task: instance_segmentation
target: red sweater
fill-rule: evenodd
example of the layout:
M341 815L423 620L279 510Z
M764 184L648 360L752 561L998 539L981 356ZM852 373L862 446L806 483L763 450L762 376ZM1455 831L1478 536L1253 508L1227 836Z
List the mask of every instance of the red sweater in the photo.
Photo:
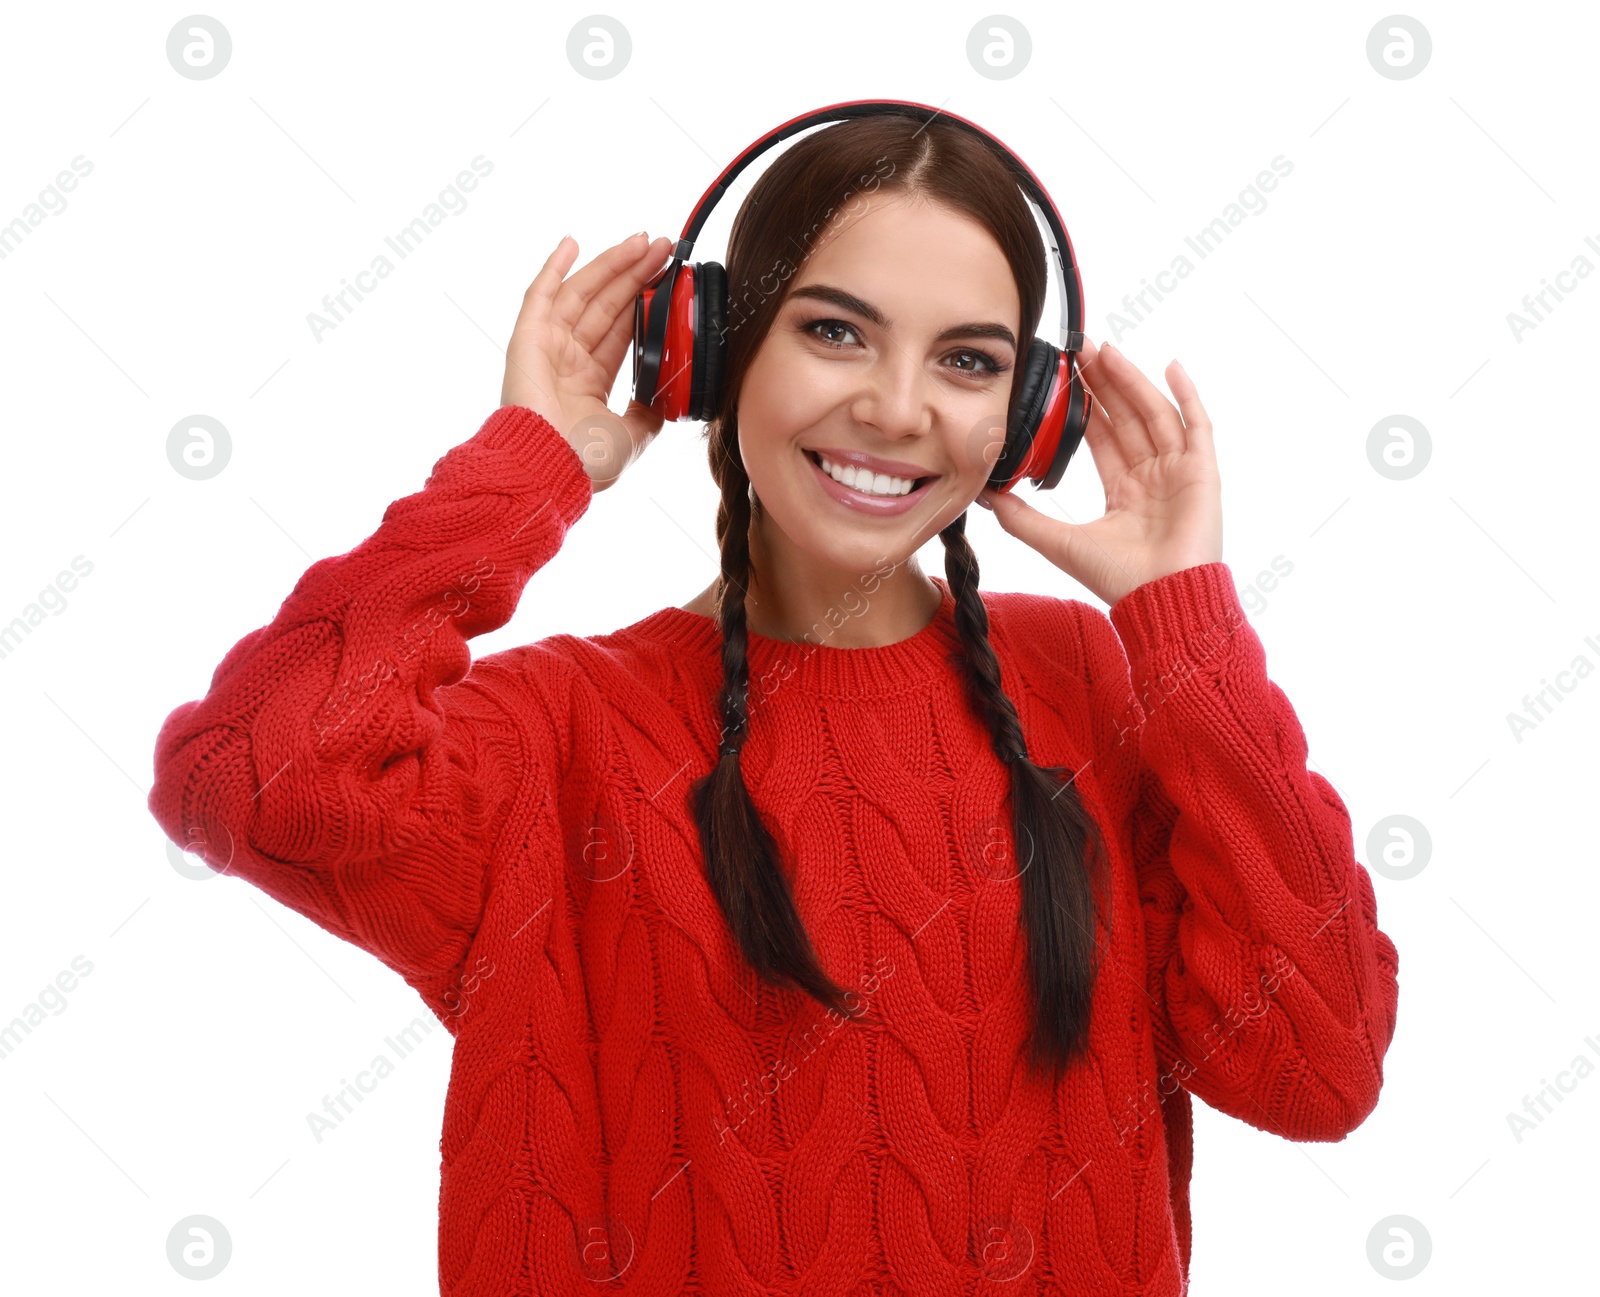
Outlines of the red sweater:
M591 482L566 440L530 410L505 406L438 462L422 491L391 504L371 538L307 570L270 624L247 635L220 662L205 698L173 710L158 736L150 808L165 832L401 973L456 1038L441 1140L439 1284L452 1297L615 1292L668 1295L1061 1293L1169 1297L1186 1292L1190 1247L1191 1096L1287 1140L1341 1140L1375 1107L1397 1012L1397 961L1335 789L1306 767L1307 741L1219 562L1144 583L1104 613L1078 600L984 591L996 653L1035 761L1068 768L1111 848L1114 940L1093 995L1092 1057L1053 1086L1028 1078L1023 1044L1031 1019L1016 870L1010 868L1009 776L963 690L950 592L927 628L896 644L859 650L750 637L752 729L741 761L755 801L794 867L797 907L827 972L858 995L859 1018L761 984L743 963L707 886L687 788L711 767L719 739L720 629L712 619L671 606L604 636L558 635L471 661L467 639L500 626L592 500Z

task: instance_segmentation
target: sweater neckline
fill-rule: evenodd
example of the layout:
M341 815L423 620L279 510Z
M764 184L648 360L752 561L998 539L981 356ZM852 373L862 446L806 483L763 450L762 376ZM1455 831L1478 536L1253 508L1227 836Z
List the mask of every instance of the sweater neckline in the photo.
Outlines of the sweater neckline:
M932 620L911 636L889 644L867 647L837 647L824 638L816 643L786 641L748 631L751 696L769 693L781 687L837 696L869 696L925 689L935 680L954 671L950 656L963 650L954 619L954 598L945 579L929 573L942 596ZM648 638L667 640L707 663L720 679L722 633L717 619L672 605L647 616L634 629ZM831 624L825 620L818 624L818 635L827 635Z

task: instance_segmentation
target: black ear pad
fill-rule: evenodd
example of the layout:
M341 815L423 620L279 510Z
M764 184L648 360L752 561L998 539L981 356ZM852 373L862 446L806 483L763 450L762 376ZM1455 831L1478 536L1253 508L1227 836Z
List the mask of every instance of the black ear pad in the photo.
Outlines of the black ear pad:
M1036 336L1031 342L1019 380L1020 386L1002 453L991 470L989 484L996 487L1004 484L1025 460L1037 435L1059 365L1060 353L1059 348Z
M694 279L695 333L688 417L704 421L713 417L718 402L725 350L725 331L727 284L725 268L718 262L696 263Z

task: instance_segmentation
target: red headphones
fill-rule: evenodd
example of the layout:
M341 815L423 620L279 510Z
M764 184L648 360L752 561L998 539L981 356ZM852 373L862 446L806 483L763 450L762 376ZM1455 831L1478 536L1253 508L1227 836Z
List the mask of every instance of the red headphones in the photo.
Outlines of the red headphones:
M991 470L988 486L1007 491L1026 476L1039 488L1054 488L1081 440L1094 402L1082 384L1076 357L1083 347L1081 290L1069 237L1055 207L1032 171L997 138L967 119L915 101L863 100L832 105L787 121L746 148L700 198L674 249L672 261L636 296L633 337L633 398L656 409L667 420L709 420L716 409L726 347L727 279L725 268L715 261L685 265L707 216L740 171L770 145L817 123L883 114L943 116L976 133L1016 166L1018 186L1045 223L1061 301L1060 347L1035 336L1029 347L1002 452Z

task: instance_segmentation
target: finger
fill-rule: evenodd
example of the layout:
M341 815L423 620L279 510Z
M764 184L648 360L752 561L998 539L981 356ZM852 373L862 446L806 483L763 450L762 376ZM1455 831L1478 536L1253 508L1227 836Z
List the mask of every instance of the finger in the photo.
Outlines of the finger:
M617 320L625 318L630 329L632 325L632 308L641 288L665 264L664 255L672 247L672 240L662 237L649 243L637 259L623 272L601 287L590 300L572 331L573 336L586 351L592 352L608 335Z
M1140 581L1115 555L1107 551L1095 538L1093 531L1086 525L1052 518L1013 494L985 490L980 496L989 500L1002 528L1042 554L1047 559L1077 580L1084 581L1084 574L1096 568L1115 567L1137 585ZM1052 508L1059 508L1052 500Z
M1124 392L1120 375L1115 368L1115 359L1119 358L1112 347L1099 348L1087 340L1084 351L1085 363L1080 367L1086 385L1107 417L1107 424L1113 434L1122 458L1129 465L1154 456L1158 452L1140 412Z
M1047 516L1022 499L1013 491L1001 492L986 488L980 495L981 499L988 501L1002 529L1055 562L1064 552L1062 523Z
M1167 368L1166 377L1169 387L1177 399L1184 424L1187 449L1214 454L1213 428L1209 418L1200 400L1196 386L1178 361L1174 359Z
M553 318L570 328L577 323L591 299L610 282L640 259L647 245L646 236L640 232L607 249L565 280L558 291L552 305Z
M1158 453L1181 453L1185 448L1184 428L1178 412L1172 404L1126 356L1109 347L1105 359L1111 360L1111 372L1117 380L1119 389L1142 416L1149 435Z
M551 301L578 252L578 245L570 235L565 235L548 257L525 293L524 305L535 302L546 305Z
M1130 464L1103 404L1089 392L1090 410L1084 433L1084 440L1088 445L1096 468L1103 482L1128 472Z
M631 399L623 418L633 439L635 450L635 456L648 446L664 425L664 417L651 406Z

